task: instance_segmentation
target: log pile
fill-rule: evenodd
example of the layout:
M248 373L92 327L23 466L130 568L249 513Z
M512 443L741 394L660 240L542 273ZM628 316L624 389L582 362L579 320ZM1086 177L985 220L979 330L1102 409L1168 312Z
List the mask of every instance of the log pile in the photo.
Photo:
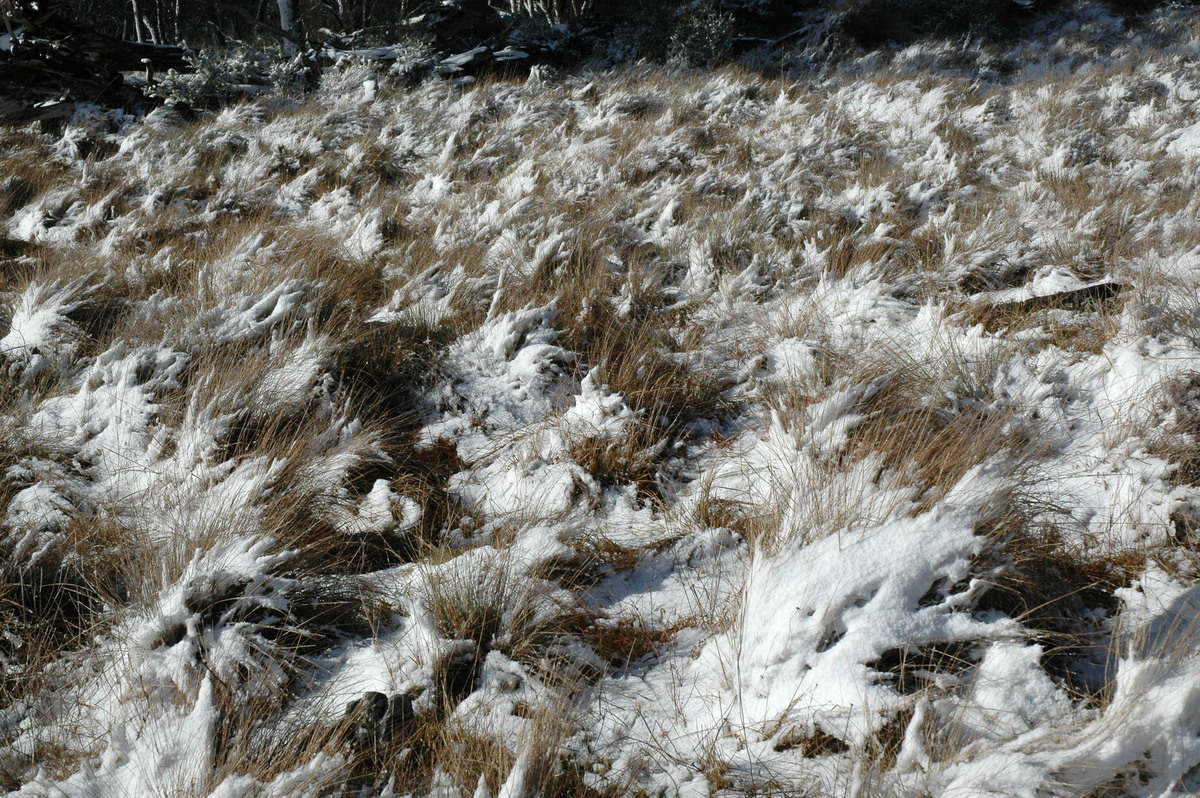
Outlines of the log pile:
M187 69L183 48L130 42L100 34L73 21L62 12L60 5L19 0L6 7L4 33L0 35L0 123L53 119L70 116L78 102L91 102L107 107L121 107L131 110L148 102L139 87L127 81L122 72L180 70Z
M145 109L162 101L146 96L143 88L171 68L183 73L191 70L183 47L132 42L109 36L72 19L65 0L0 0L4 28L0 35L0 124L70 118L79 103L93 103L104 108ZM464 84L489 71L524 72L535 64L553 63L561 55L538 45L513 46L506 41L498 16L487 0L438 0L423 14L405 21L407 29L449 55L432 67L432 73ZM311 66L307 84L316 86L320 69L347 57L363 60L395 60L400 54L396 47L356 48L352 40L335 36L320 44L287 32L259 19L239 4L222 0L202 0L207 6L242 16L255 26L302 49L302 62ZM200 99L202 104L221 105L231 97L215 94ZM145 73L145 78L130 78L130 73Z

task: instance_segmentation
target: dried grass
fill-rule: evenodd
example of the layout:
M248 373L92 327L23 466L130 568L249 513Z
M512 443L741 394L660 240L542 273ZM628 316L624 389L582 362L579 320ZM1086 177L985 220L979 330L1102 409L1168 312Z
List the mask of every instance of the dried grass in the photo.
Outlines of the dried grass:
M81 510L33 566L6 555L0 575L0 619L17 643L5 643L0 706L39 696L113 618L145 607L202 551L231 534L231 517L295 553L280 576L301 584L287 618L270 623L274 649L258 652L292 669L285 691L246 700L236 683L219 685L218 771L269 780L324 755L343 758L321 787L327 791L428 790L438 770L469 794L481 776L494 795L522 762L531 795L595 795L565 744L579 729L571 698L603 675L561 652L578 643L616 674L652 665L686 627L721 630L723 609L657 623L587 605L591 588L642 566L655 548L585 534L571 539L574 551L519 571L507 557L530 523L469 512L449 489L454 475L469 469L451 438L416 444L446 352L457 338L496 313L554 304L557 344L577 357L576 379L590 371L641 416L625 437L578 436L565 451L603 490L631 486L643 509L669 516L676 490L688 479L689 445L722 455L727 439L772 410L798 431L812 403L843 387L870 383L844 447L802 472L765 475L789 489L776 507L708 491L689 518L671 518L679 533L728 527L761 551L796 545L874 517L845 475L866 463L880 485L912 488L917 512L931 509L973 468L993 460L1043 457L1029 411L996 394L993 382L1011 348L980 364L948 346L931 360L895 345L856 350L829 309L779 296L804 297L818 279L837 286L887 280L897 303L950 302L954 330L980 323L991 334L1077 353L1100 353L1122 331L1124 303L1160 304L1146 335L1194 337L1195 293L1139 268L1152 252L1196 245L1200 232L1177 220L1171 232L1149 220L1187 214L1194 204L1188 174L1174 161L1151 165L1152 190L1113 172L1120 157L1093 109L1039 99L1027 78L1018 90L1048 118L1045 132L1086 138L1063 170L1032 172L1038 191L1016 190L995 173L980 145L992 134L963 114L989 97L986 86L906 72L861 75L882 97L949 87L946 112L931 134L949 150L942 218L932 222L902 196L916 179L885 126L835 106L842 86L827 76L819 87L765 79L732 68L713 74L643 66L542 89L497 77L443 100L396 94L401 111L250 105L222 116L220 137L199 123L169 134L181 154L154 200L142 197L127 153L90 165L88 182L51 155L49 138L25 129L0 135L0 218L64 188L58 203L106 204L107 214L67 245L0 240L0 290L17 293L35 280L82 280L89 295L69 319L79 328L79 363L120 342L169 343L190 357L179 388L159 392L156 423L175 431L200 407L230 420L217 456L235 464L262 457L283 463L266 496L240 516L200 518L179 509L169 544L154 541L115 506ZM1089 557L1020 497L980 532L992 542L972 571L991 586L975 609L1013 617L1045 648L1043 667L1078 700L1103 707L1110 685L1074 684L1069 665L1097 647L1084 616L1116 612L1113 592L1145 567L1145 552ZM310 716L295 710L313 659L343 636L364 638L390 623L392 604L357 577L402 563L421 570L418 591L443 638L468 642L461 655L438 663L433 698L402 728L372 733L363 706L340 719L332 706ZM454 715L489 651L498 651L550 684L557 699L518 710L528 725L520 740L497 740ZM305 313L258 338L229 343L203 334L201 319L235 294L254 295L286 279L304 287ZM970 296L1022 284L1045 265L1069 266L1081 279L1113 277L1133 283L1116 301L1066 308L995 307ZM299 207L337 189L383 219L383 247L370 255L348 251L343 237L270 200L271 191L315 168ZM901 712L861 751L851 752L819 727L780 735L776 753L858 757L869 775L891 772L909 732L953 749L954 737ZM976 661L968 645L889 650L871 665L905 695L934 694L937 676L963 677ZM330 517L351 510L378 478L422 509L414 527L348 536ZM30 457L67 462L20 437L31 407L62 388L56 380L22 386L7 378L0 401L4 468ZM699 313L713 297L683 297L679 284L693 244L729 303L763 306L737 342ZM748 388L742 363L786 337L818 348L820 367L797 383ZM1154 452L1176 465L1179 486L1200 483L1193 379L1163 400L1180 411ZM314 337L324 342L313 392L289 403L262 379ZM774 97L811 107L805 124L822 126L820 144L793 153L792 138L751 135L772 118ZM552 156L558 144L609 141L604 179L575 176ZM49 743L28 762L0 764L0 785L19 786L26 766L68 773L83 753ZM829 201L842 189L887 187L898 200L891 211L858 218ZM406 313L433 279L462 268L445 319ZM280 148L257 173L246 166L287 125L314 130L323 151ZM1011 244L1031 237L1008 216L1016 199L1040 210L1051 232L1026 252ZM535 167L517 216L501 183L523 157ZM130 310L155 295L174 298L178 327ZM398 149L404 125L445 137L430 154ZM451 179L454 189L418 203L411 189L429 174ZM737 789L729 764L716 759L696 764L718 788ZM356 461L335 485L313 473L321 458ZM329 429L340 417L370 420L355 436L330 444ZM584 131L578 118L603 102L619 123ZM754 268L765 277L754 298L733 294L734 278ZM1177 547L1195 547L1197 519L1178 514ZM645 213L668 194L678 202L662 222ZM562 243L539 260L536 246L558 232ZM200 613L219 617L230 598L217 596ZM392 321L367 321L384 306L398 312ZM518 234L507 248L493 246L506 229ZM169 506L177 497L156 494L143 500ZM99 244L121 222L111 250Z

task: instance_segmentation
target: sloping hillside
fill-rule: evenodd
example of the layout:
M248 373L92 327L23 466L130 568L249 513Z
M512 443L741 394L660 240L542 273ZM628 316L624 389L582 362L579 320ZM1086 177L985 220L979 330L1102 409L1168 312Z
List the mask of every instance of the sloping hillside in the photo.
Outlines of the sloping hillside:
M141 119L87 109L53 133L35 126L0 130L1 385L0 784L18 795L542 795L1182 795L1200 789L1200 320L1200 23L1184 9L1164 9L1132 30L1097 7L1080 3L1028 43L1005 50L958 41L834 59L792 78L654 65L409 87L366 66L343 64L309 97L266 96L191 120L166 106Z

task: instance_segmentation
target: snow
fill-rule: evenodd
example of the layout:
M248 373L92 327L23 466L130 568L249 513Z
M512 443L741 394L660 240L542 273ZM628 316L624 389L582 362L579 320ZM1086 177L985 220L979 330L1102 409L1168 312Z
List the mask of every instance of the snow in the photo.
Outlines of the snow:
M955 585L967 578L970 558L983 543L971 534L972 518L938 513L884 524L866 533L853 529L799 549L793 556L757 559L751 563L740 630L745 630L736 642L738 670L747 675L737 685L738 705L732 710L741 723L752 728L778 728L779 721L808 730L817 727L858 747L906 700L870 673L869 664L889 651L904 646L917 648L929 642L988 637L1017 631L1012 623L981 624L953 610L970 604L972 583L929 604L922 598L938 584Z
M1064 725L1071 721L1074 710L1069 695L1052 681L1040 666L1044 651L1042 646L1014 641L1001 641L990 645L973 675L972 691L961 716L963 729L982 738L1000 741L1016 738L1033 730L1048 719Z
M264 96L190 122L158 110L140 121L86 107L58 134L13 130L14 157L55 159L53 175L0 225L37 255L13 257L0 296L5 573L94 576L95 619L0 716L5 773L20 795L312 795L373 789L345 779L376 754L356 749L347 707L368 693L411 697L422 722L446 727L418 787L389 770L376 794L529 796L561 755L592 789L669 796L794 792L821 795L1186 795L1200 789L1196 439L1200 428L1197 240L1195 22L1182 10L1155 11L1136 32L1096 4L1077 4L1002 56L1015 67L1002 77L980 45L928 43L829 63L795 80L647 65L542 79L408 85L348 60L305 102ZM30 625L62 621L4 615L0 668L21 678ZM450 746L473 738L494 744L487 769ZM102 163L79 155L88 135L117 145ZM1114 295L1055 307L1053 297L1102 287ZM321 742L299 752L287 746L301 729ZM44 751L64 751L62 768L45 768Z
M331 342L327 336L314 335L310 332L303 341L286 353L286 359L263 375L256 392L265 413L283 413L294 410L304 405L308 400L321 393L322 383L328 380L326 361ZM286 349L281 339L272 342L272 348Z
M1200 123L1178 130L1166 147L1166 153L1188 159L1195 159L1200 157Z
M9 331L0 340L0 353L9 363L9 373L26 381L34 378L47 369L69 363L74 353L74 345L81 333L69 316L84 303L89 290L86 279L77 279L65 284L46 284L35 281L30 283L10 307Z
M422 430L422 437L431 444L442 437L454 441L461 456L470 463L488 456L493 447L493 437L515 433L524 427L545 420L566 398L566 367L572 355L554 344L557 334L550 325L557 313L553 306L510 312L488 320L477 330L462 337L446 355L451 374L448 387L437 399L436 419Z
M1200 706L1196 690L1195 637L1187 608L1196 602L1195 585L1183 586L1152 565L1134 587L1118 590L1126 604L1121 620L1128 618L1138 643L1131 643L1115 665L1114 694L1105 707L1088 722L1065 727L1070 731L1032 756L1020 754L1047 732L1037 727L971 762L952 767L943 795L971 795L986 790L1001 790L1013 795L1033 795L1060 779L1086 790L1100 786L1111 773L1136 761L1144 764L1139 795L1184 795L1178 788L1200 760L1200 748L1194 744ZM1061 696L1052 696L1048 704L1062 706Z

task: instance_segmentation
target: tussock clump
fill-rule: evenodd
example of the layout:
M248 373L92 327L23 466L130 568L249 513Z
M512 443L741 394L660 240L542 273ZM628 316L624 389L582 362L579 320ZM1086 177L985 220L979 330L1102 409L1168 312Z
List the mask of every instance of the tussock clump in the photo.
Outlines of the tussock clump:
M1177 66L1193 56L1194 20L1167 8L1129 29L1095 4L1064 8L1027 42L913 39L907 48L866 54L849 41L861 3L836 20L798 19L782 74L694 67L755 46L726 36L728 20L771 19L761 3L650 9L629 34L673 64L364 89L368 66L345 68L305 99L264 96L189 119L164 109L139 120L69 120L60 131L8 130L0 166L0 784L37 793L472 794L1014 794L1101 789L1128 795L1194 790L1196 554L1197 192L1193 88ZM994 23L913 4L913 23L948 33Z

